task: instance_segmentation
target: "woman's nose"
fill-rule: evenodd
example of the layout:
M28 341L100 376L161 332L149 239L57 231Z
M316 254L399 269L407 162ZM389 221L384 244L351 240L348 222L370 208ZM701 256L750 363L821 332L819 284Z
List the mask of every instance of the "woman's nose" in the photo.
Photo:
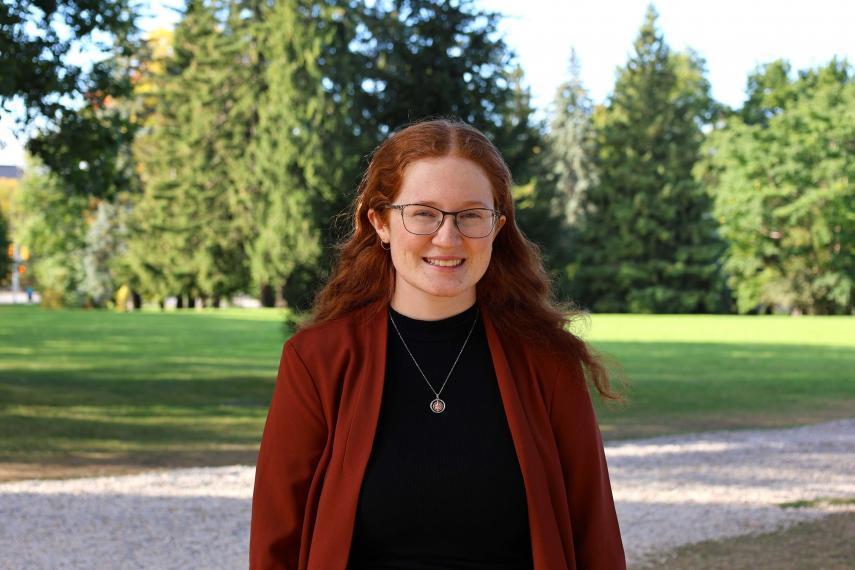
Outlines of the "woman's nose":
M457 243L461 241L462 237L457 227L456 227L454 215L450 214L445 214L439 228L437 230L434 235L434 243Z

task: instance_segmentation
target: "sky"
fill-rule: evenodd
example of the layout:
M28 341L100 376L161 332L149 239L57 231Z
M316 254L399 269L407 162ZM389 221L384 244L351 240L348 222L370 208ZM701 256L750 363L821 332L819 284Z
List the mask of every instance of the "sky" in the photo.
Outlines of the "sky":
M705 59L713 96L720 102L735 107L743 102L747 76L760 65L780 58L789 60L795 70L823 65L836 55L855 63L855 40L851 30L855 17L855 0L656 0L654 4L659 14L659 27L670 47L679 51L693 49ZM516 53L530 87L534 105L543 117L559 85L567 76L567 65L571 49L575 48L580 59L583 82L595 103L604 102L613 88L616 70L627 61L649 0L478 0L481 7L506 14L500 26L506 42ZM23 164L22 140L16 139L12 131L12 117L3 114L0 121L0 164ZM165 6L181 5L175 0L149 0L149 16L140 23L145 30L173 26L177 16Z

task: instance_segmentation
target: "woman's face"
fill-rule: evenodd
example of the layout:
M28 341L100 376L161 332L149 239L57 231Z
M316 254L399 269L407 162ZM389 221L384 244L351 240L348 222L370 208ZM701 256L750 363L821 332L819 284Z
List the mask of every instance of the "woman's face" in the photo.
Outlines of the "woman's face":
M387 213L387 224L375 210L369 210L368 217L381 239L391 245L390 253L396 272L396 283L392 303L394 309L413 318L434 319L443 318L463 311L475 302L475 287L487 270L491 256L493 240L505 222L505 216L501 217L490 235L482 238L469 238L459 233L452 216L445 216L441 228L431 235L415 235L405 229L400 211L391 209ZM469 208L495 208L491 186L486 174L475 162L459 157L447 156L438 158L422 159L408 165L404 171L401 187L393 204L422 204L448 211L457 211ZM430 263L439 260L462 260L462 264L452 267L438 266Z

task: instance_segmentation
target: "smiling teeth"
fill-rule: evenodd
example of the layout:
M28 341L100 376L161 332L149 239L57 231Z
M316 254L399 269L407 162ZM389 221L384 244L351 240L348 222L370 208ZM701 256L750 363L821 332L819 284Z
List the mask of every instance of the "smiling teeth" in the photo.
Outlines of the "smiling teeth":
M434 260L429 258L425 258L429 264L438 266L449 267L460 265L463 261L462 259L456 260Z

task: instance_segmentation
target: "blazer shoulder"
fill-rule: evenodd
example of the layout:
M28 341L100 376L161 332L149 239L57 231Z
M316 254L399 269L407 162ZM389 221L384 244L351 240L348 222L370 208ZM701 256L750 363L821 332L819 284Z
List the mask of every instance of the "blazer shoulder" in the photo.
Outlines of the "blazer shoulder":
M335 363L344 355L357 347L365 345L366 338L376 333L372 329L372 319L368 318L364 311L359 311L329 321L309 326L299 330L286 341L286 345L294 349L301 358L308 364L325 367Z
M528 343L527 350L529 358L533 361L544 379L543 389L546 396L546 400L550 408L557 392L568 390L572 393L576 393L580 390L587 390L587 383L585 369L578 353L570 350L559 351L555 349L532 343Z

